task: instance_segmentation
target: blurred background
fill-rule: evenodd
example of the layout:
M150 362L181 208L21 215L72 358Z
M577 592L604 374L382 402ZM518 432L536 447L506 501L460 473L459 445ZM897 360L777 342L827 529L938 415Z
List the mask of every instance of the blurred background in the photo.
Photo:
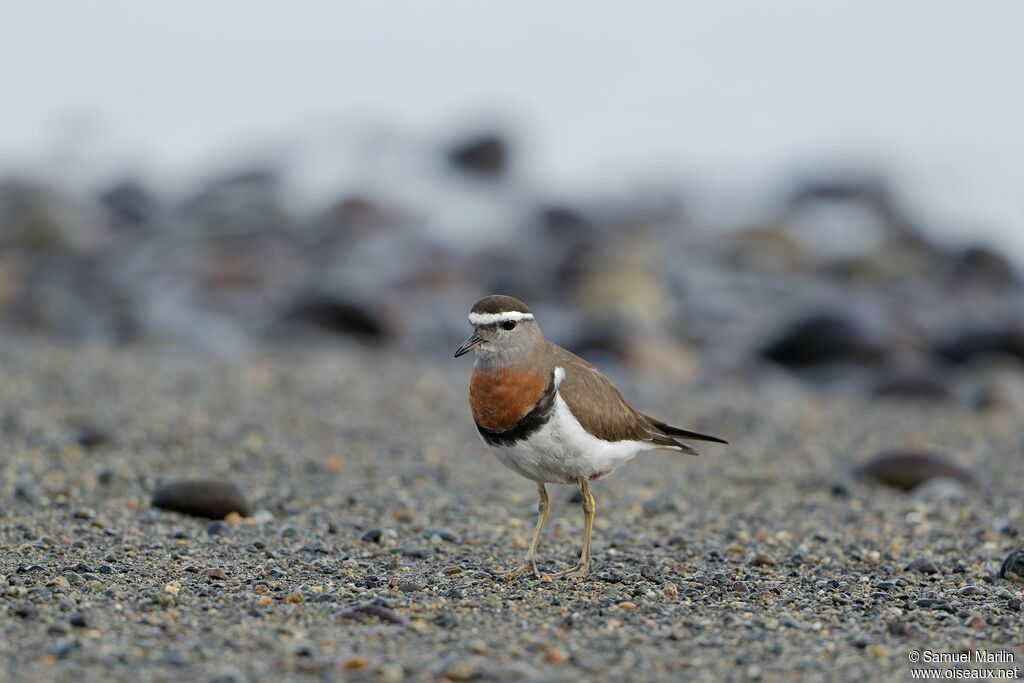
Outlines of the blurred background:
M0 319L5 330L73 343L154 344L176 351L234 355L277 344L387 347L444 362L469 329L464 317L473 301L488 293L510 293L530 303L549 337L624 377L661 376L680 382L780 377L921 400L1024 403L1024 300L1020 273L1024 255L1024 58L1019 38L1024 6L1012 1L975 4L968 17L954 0L890 3L872 0L841 9L815 2L653 2L627 7L614 3L267 3L184 0L164 8L121 2L19 4L6 8L0 34L4 110L0 130Z

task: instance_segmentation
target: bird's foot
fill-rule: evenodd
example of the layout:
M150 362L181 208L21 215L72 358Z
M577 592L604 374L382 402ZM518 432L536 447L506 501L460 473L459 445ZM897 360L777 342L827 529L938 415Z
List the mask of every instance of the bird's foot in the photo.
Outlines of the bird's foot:
M495 576L499 578L503 578L508 581L514 580L528 573L532 572L535 577L539 579L540 575L535 560L531 559L521 564L516 568L506 571L490 572Z
M589 563L580 563L574 567L551 575L552 580L562 578L569 579L582 580L586 578L589 570Z

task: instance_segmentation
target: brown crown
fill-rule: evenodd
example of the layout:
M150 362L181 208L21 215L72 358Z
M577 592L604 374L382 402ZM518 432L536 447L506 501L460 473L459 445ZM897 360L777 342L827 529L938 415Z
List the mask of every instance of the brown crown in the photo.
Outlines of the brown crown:
M482 314L494 314L508 312L530 313L529 308L521 301L513 297L504 295L490 295L478 301L471 309L471 313Z

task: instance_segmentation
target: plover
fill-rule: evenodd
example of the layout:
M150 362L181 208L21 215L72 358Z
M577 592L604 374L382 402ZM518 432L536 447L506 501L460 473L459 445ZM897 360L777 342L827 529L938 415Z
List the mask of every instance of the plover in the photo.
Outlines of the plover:
M539 577L536 561L538 543L550 508L546 483L579 485L584 513L583 545L579 564L552 577L585 578L591 561L591 535L596 506L589 483L606 476L641 452L662 449L697 455L696 451L681 439L728 443L717 437L678 428L637 411L628 404L609 380L588 362L545 339L527 305L511 296L493 295L476 302L468 317L475 331L455 353L456 359L472 350L477 352L469 387L469 403L480 436L503 465L537 484L540 512L524 564L500 574L512 579L531 571Z

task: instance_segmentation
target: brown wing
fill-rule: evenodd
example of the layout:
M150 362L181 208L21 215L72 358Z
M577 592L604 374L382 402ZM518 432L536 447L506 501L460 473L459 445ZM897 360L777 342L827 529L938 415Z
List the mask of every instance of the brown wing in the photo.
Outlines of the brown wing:
M696 454L694 449L657 429L648 418L633 409L609 380L589 363L566 350L552 344L552 370L556 367L562 367L566 375L557 389L574 416L588 432L605 441L646 441L661 447Z

